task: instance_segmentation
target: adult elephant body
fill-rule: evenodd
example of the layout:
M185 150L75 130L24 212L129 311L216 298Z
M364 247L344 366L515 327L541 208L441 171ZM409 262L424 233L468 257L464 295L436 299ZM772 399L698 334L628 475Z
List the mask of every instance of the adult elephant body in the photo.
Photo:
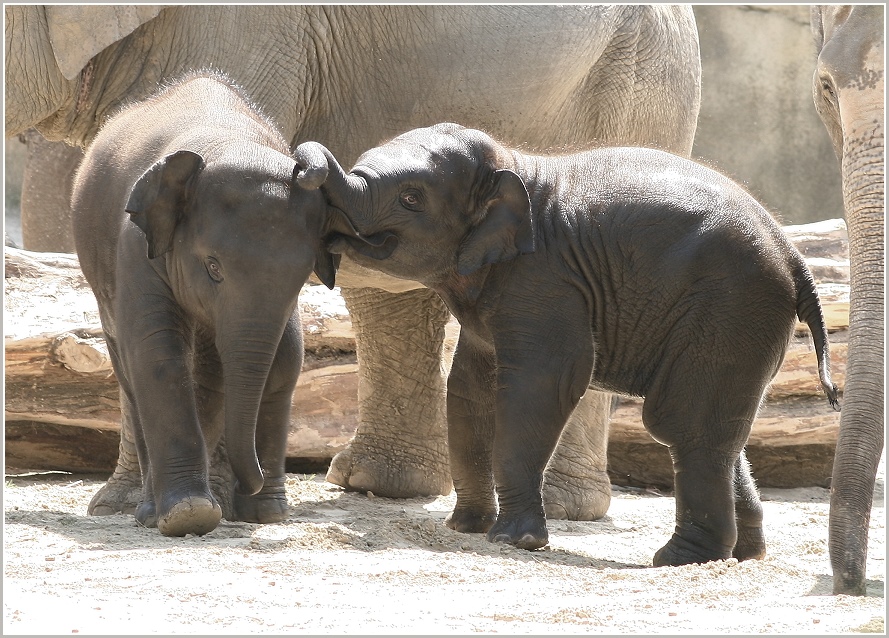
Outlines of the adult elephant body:
M831 137L841 165L846 219L849 231L851 279L849 348L842 417L831 485L829 549L834 578L834 593L864 595L868 530L876 471L884 445L884 234L885 214L884 191L884 6L831 6L812 7L812 28L819 54L814 80L814 103Z
M308 139L321 141L345 163L351 164L361 152L407 129L444 121L458 121L526 149L548 150L606 144L655 146L687 156L690 152L700 103L700 66L697 33L690 6L248 6L212 7L200 5L164 8L7 6L6 38L6 136L34 126L48 138L88 145L102 120L119 105L151 93L158 84L193 68L211 66L228 74L275 121L294 146ZM441 356L447 310L435 294L413 283L396 280L343 261L338 277L356 331L360 380L360 425L351 445L334 459L327 479L346 487L399 498L450 491ZM608 395L587 394L562 437L569 452L556 451L546 477L545 497L548 516L595 519L606 512L611 492L605 469ZM92 512L125 510L131 489L140 479L125 431L117 472L93 501Z

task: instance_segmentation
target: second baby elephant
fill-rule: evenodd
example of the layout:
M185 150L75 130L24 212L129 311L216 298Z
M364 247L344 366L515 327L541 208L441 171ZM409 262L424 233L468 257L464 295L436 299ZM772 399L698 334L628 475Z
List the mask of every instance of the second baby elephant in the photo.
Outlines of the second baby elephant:
M445 523L462 532L487 532L488 539L534 550L549 542L541 493L543 471L570 414L588 387L644 398L643 423L652 436L670 449L674 468L676 523L674 536L653 556L655 566L763 557L762 507L743 450L764 392L781 364L798 316L812 331L821 385L836 408L838 391L831 380L827 334L814 281L802 258L767 212L743 189L716 172L667 152L638 148L606 148L560 157L528 156L504 147L480 131L443 124L411 131L363 154L348 175L325 148L312 142L301 146L311 165L331 168L323 189L331 205L349 216L363 239L333 233L330 248L394 276L417 280L439 293L462 326L448 382L447 399L450 457L458 502Z
M318 186L326 174L302 170L290 155L287 142L225 77L197 72L112 116L88 149L75 179L72 198L76 248L84 274L95 294L114 370L121 386L122 417L133 425L143 482L142 497L134 515L142 525L155 526L165 535L205 534L216 527L223 512L209 484L207 449L214 449L224 430L228 453L237 482L234 499L235 518L256 522L281 521L286 515L284 464L291 398L303 358L302 337L296 308L298 293L313 270L329 287L333 287L336 261L319 242L329 223Z

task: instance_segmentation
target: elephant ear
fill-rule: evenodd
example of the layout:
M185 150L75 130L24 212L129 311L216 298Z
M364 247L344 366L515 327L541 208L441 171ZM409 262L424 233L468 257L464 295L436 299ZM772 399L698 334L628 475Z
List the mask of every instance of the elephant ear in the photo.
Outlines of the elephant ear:
M45 6L45 11L49 37L56 63L66 79L73 80L93 57L107 47L130 34L141 25L157 16L164 6L154 5L80 5L57 4Z
M341 255L330 253L327 249L326 242L322 239L315 260L315 265L313 271L320 281L327 287L332 290L335 285L335 276L341 260Z
M148 246L148 258L152 259L165 253L172 248L173 234L190 195L195 178L205 165L202 156L190 151L180 150L167 156L157 162L143 174L132 189L125 209L130 215L133 222L145 233Z
M468 275L485 265L509 260L519 255L534 252L535 246L530 199L523 181L516 173L508 170L497 170L494 174L492 188L488 189L479 205L484 211L482 221L472 229L461 245L458 256L458 274Z

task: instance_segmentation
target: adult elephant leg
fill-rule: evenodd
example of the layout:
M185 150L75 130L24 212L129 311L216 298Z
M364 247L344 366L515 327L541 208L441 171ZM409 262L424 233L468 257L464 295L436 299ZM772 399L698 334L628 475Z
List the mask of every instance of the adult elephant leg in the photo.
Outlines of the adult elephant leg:
M607 455L608 425L612 402L610 394L588 390L581 399L568 421L546 470L544 478L543 498L547 519L596 520L605 515L610 504L611 486L607 473Z
M349 446L333 458L326 480L351 490L372 492L377 495L398 498L451 493L452 485L449 467L445 410L446 385L441 364L445 327L450 316L444 304L433 291L421 289L395 294L371 288L352 289L343 288L342 293L352 319L359 363L359 426Z
M49 142L33 129L25 134L28 149L22 186L21 203L21 220L23 248L33 251L58 252L75 253L71 221L71 191L74 175L83 157L82 148L69 146L63 142Z

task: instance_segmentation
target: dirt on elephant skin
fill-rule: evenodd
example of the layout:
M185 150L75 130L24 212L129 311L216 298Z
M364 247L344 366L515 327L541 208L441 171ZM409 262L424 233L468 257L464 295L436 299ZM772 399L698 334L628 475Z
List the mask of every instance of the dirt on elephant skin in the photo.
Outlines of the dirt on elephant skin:
M225 521L204 537L169 538L137 525L132 515L88 517L85 508L104 477L25 473L7 468L4 496L3 634L126 634L305 633L328 634L578 633L829 634L853 632L885 633L885 459L880 466L871 521L866 597L832 596L827 542L829 491L820 488L763 490L768 555L764 560L722 561L683 567L651 568L651 557L673 532L674 498L653 491L616 487L607 517L595 522L549 521L550 545L533 553L487 542L481 534L457 534L442 523L455 502L453 496L399 500L346 492L316 476L288 475L289 518L283 523L264 525Z

